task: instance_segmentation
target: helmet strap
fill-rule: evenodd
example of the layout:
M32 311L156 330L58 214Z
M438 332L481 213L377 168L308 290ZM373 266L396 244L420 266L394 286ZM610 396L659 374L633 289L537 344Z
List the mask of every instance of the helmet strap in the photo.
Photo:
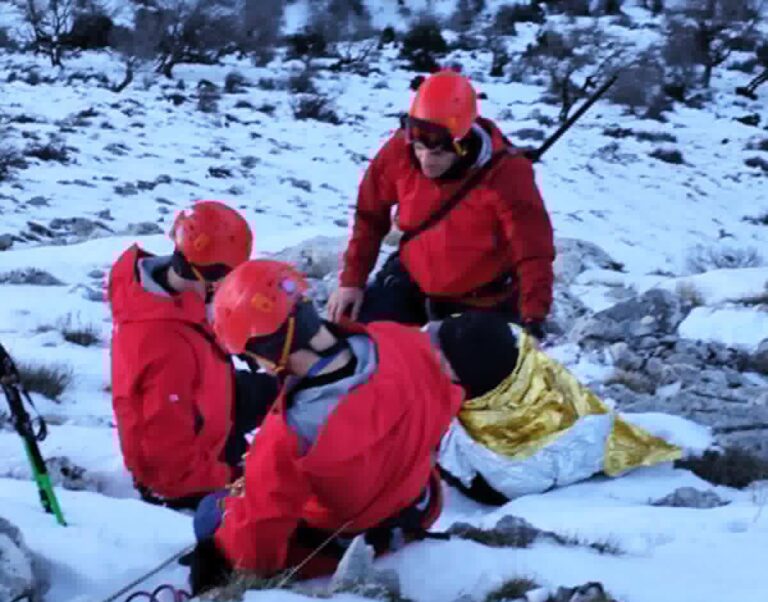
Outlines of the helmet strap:
M292 346L296 328L296 320L294 315L289 317L286 336L284 340L283 346L280 358L275 368L275 371L278 375L286 369Z

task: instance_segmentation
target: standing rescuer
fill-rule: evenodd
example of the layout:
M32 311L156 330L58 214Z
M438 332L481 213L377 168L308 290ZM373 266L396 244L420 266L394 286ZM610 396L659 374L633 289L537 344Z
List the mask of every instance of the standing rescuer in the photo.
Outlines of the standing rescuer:
M134 245L125 251L112 268L109 283L109 299L113 316L111 360L113 405L124 461L144 500L176 507L194 507L201 496L230 482L238 474L235 468L246 446L236 412L236 378L231 359L217 342L207 318L206 303L214 287L230 270L250 258L253 237L246 221L237 211L217 201L201 201L179 214L170 233L175 245L172 256L154 256Z
M538 336L552 300L554 245L550 220L535 183L531 162L511 148L493 121L479 117L475 90L467 78L449 69L429 76L421 85L400 130L396 132L373 159L360 186L351 240L344 256L340 285L329 301L329 317L336 322L346 313L364 322L387 320L418 324L469 308L500 310ZM391 228L391 211L397 206L396 224L403 233L399 253L391 257L366 290L366 280L376 261L382 240Z
M298 573L301 578L333 572L350 537L363 532L378 553L391 549L396 542L419 536L439 516L442 497L433 459L436 447L461 403L464 392L445 373L426 333L397 323L339 326L321 321L311 301L303 296L308 286L302 275L288 264L258 259L239 266L224 281L214 297L214 330L229 353L246 353L284 380L281 393L255 436L246 458L243 488L236 492L209 496L200 504L194 525L199 543L190 558L193 594L223 582L234 568L266 576L303 563L322 542L331 539Z

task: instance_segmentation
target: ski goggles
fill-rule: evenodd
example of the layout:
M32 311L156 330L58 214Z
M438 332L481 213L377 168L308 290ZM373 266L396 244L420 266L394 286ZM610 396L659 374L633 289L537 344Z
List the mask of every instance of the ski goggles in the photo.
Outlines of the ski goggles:
M401 116L401 126L405 133L406 141L409 145L417 142L422 144L431 150L445 150L456 151L457 147L456 142L448 129L438 124L407 115Z

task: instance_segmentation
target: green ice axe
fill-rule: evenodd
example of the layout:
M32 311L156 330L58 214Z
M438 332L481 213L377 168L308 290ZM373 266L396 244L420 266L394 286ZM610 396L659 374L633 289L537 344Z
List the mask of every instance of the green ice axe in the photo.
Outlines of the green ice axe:
M43 507L46 512L53 514L60 525L66 526L65 520L51 484L50 478L43 458L39 449L38 442L44 440L47 435L47 426L41 415L36 419L37 429L24 406L24 399L34 410L34 406L28 393L21 382L19 373L12 359L4 347L0 343L0 384L7 400L11 414L10 419L16 431L22 439L28 459L30 463Z

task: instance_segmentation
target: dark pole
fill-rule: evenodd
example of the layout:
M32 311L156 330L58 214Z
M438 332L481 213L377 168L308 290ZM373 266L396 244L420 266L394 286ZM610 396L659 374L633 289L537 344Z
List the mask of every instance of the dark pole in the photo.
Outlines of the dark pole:
M533 162L538 162L546 151L559 140L562 135L575 124L578 119L596 102L600 99L617 80L619 76L618 72L608 79L601 87L596 90L594 94L585 101L574 114L565 121L539 148L526 153L527 158Z

